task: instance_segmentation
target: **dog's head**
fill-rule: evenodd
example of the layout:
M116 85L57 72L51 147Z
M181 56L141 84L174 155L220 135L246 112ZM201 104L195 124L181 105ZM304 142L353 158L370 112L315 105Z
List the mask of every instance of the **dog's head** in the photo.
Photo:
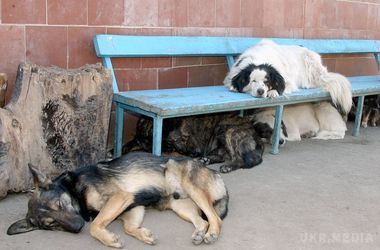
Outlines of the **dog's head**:
M252 95L256 97L267 97L269 91L273 90L277 91L278 95L282 95L285 89L285 83L284 79L278 71L272 66L268 64L264 64L258 65L250 64L242 69L237 75L233 77L232 82L232 86L236 91L241 92L248 92Z
M39 229L48 230L53 230L68 231L74 233L79 233L85 223L83 218L79 213L78 205L71 196L64 184L66 182L72 182L70 172L67 172L56 178L53 182L41 173L33 166L29 165L29 168L33 176L35 187L35 191L28 203L28 211L25 218L15 222L8 228L7 233L9 235L19 234Z
M169 132L167 137L165 139L165 149L170 152L174 151L184 155L187 155L191 157L198 157L203 156L204 152L207 151L208 143L213 132L215 128L216 119L213 115L208 117L191 117L182 119L176 126L173 130Z
M254 127L256 134L267 142L270 143L272 142L273 129L273 126L274 122L262 120L261 121L257 121L254 123ZM285 144L286 140L286 139L288 136L286 127L283 121L281 123L281 130L279 144L281 145ZM274 116L273 119L274 121Z

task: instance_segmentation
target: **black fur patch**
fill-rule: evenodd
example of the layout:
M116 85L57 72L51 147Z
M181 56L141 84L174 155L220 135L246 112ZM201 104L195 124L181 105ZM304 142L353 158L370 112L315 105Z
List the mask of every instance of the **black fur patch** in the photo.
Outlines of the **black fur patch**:
M180 199L180 194L176 192L173 193L173 198L177 200L178 199Z
M281 126L283 133L285 137L288 137L287 129L285 124L282 120L281 122Z
M64 190L74 199L77 203L79 207L79 213L85 221L89 221L90 219L94 219L98 213L97 211L93 211L88 209L85 196L86 190L83 186L77 187L76 183L79 183L78 179L83 171L90 170L89 172L97 171L95 167L84 167L79 169L75 172L65 172L53 180L53 185L58 185L54 189L60 188ZM96 179L94 177L93 181Z
M266 123L260 122L258 122L254 124L254 128L256 132L259 136L259 137L264 138L270 141L273 133L273 129Z
M134 194L134 202L125 210L128 211L133 208L139 206L154 206L158 204L162 199L164 197L164 193L163 190L153 187L151 187L144 190L142 190Z
M268 86L269 90L277 90L278 94L281 95L282 95L285 89L285 83L284 79L281 75L272 65L268 64L263 64L257 66L258 69L263 70L267 72L267 79L268 77L266 84Z
M236 75L232 78L232 86L239 92L243 92L244 87L245 87L249 84L250 80L250 75L253 70L256 66L254 64L250 64L243 69Z
M226 198L220 199L214 202L213 205L215 207L219 206L220 205L228 204L229 199L228 195ZM225 205L225 210L223 210L223 213L219 214L220 219L222 219L222 220L227 216L228 212L228 206Z

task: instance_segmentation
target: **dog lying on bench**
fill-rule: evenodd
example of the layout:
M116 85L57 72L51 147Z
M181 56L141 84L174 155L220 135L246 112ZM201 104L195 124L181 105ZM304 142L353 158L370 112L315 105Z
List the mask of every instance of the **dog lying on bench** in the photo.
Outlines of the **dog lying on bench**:
M256 134L253 124L250 119L240 117L235 113L228 113L224 114L215 114L192 117L169 119L164 120L162 145L164 153L172 153L174 152L191 157L203 157L209 164L216 163L224 163L220 168L220 172L227 173L240 168L251 168L261 163L264 150L264 144L260 137ZM150 119L142 118L138 122L134 139L126 145L124 152L135 151L151 151L152 147L152 122Z
M76 233L80 232L85 222L93 218L90 227L90 234L107 246L119 248L123 246L118 236L105 228L116 218L122 219L125 233L126 233L148 244L155 244L156 240L149 229L141 227L146 207L153 207L160 210L170 209L177 213L181 218L194 224L195 228L192 238L193 244L212 243L217 240L221 229L221 221L227 214L229 197L223 181L220 175L206 168L202 163L191 160L167 160L170 158L154 156L148 153L134 152L109 162L100 163L95 166L79 168L75 171L65 172L53 180L48 179L35 168L30 166L35 183L36 190L28 203L28 212L25 218L14 223L8 228L7 234L12 235L39 229L60 230ZM207 218L206 222L200 215L201 210ZM173 169L182 173L178 174Z
M347 78L337 73L329 72L326 67L322 65L321 55L302 46L290 45L280 45L270 40L264 38L261 42L243 52L238 58L227 75L224 80L224 85L232 91L246 92L256 97L276 97L294 92L301 88L314 88L321 87L330 93L332 101L342 114L347 115L350 110L352 102L352 97L351 86Z

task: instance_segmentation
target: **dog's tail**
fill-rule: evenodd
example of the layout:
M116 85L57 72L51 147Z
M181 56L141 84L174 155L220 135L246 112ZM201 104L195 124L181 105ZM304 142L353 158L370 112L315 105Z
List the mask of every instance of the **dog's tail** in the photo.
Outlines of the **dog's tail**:
M347 78L342 75L337 73L329 72L325 66L323 66L322 61L320 55L312 51L306 50L303 56L306 69L308 77L308 82L314 87L321 87L330 93L333 103L338 110L345 116L349 113L352 105L352 96L351 85Z
M218 200L216 200L213 204L213 206L215 210L218 215L222 220L226 217L228 213L228 209L229 197L228 193L226 190L226 195L222 198Z
M351 87L350 83L347 78L340 74L331 72L327 72L321 76L320 80L321 85L324 89L330 93L333 103L337 108L343 115L347 115L350 111L352 104L352 94Z

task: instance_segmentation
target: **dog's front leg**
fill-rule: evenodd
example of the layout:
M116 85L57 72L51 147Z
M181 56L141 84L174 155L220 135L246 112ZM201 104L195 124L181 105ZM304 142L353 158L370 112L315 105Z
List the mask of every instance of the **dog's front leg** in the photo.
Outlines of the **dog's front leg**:
M200 210L198 206L189 198L185 199L172 199L170 202L169 207L183 219L193 224L195 228L195 230L192 235L192 242L196 245L200 244L203 240L205 235L208 228L208 222L202 219L200 215Z
M195 186L189 181L184 181L183 184L184 191L188 193L190 197L202 211L203 211L207 218L209 223L209 227L207 232L204 238L204 242L208 244L214 243L218 239L221 229L221 224L222 222L215 210L212 203L207 196L203 190Z
M156 240L152 233L149 229L142 227L141 226L145 213L145 207L143 206L138 206L128 211L123 213L120 217L120 218L123 222L124 226L124 232L142 241L147 244L154 245L156 242Z
M267 96L270 98L276 98L280 96L277 90L270 90L267 92Z
M102 242L104 245L117 248L121 248L122 244L118 236L107 230L106 227L122 213L127 207L133 203L134 199L133 194L125 192L118 192L111 196L99 213L90 226L90 234L95 238Z

